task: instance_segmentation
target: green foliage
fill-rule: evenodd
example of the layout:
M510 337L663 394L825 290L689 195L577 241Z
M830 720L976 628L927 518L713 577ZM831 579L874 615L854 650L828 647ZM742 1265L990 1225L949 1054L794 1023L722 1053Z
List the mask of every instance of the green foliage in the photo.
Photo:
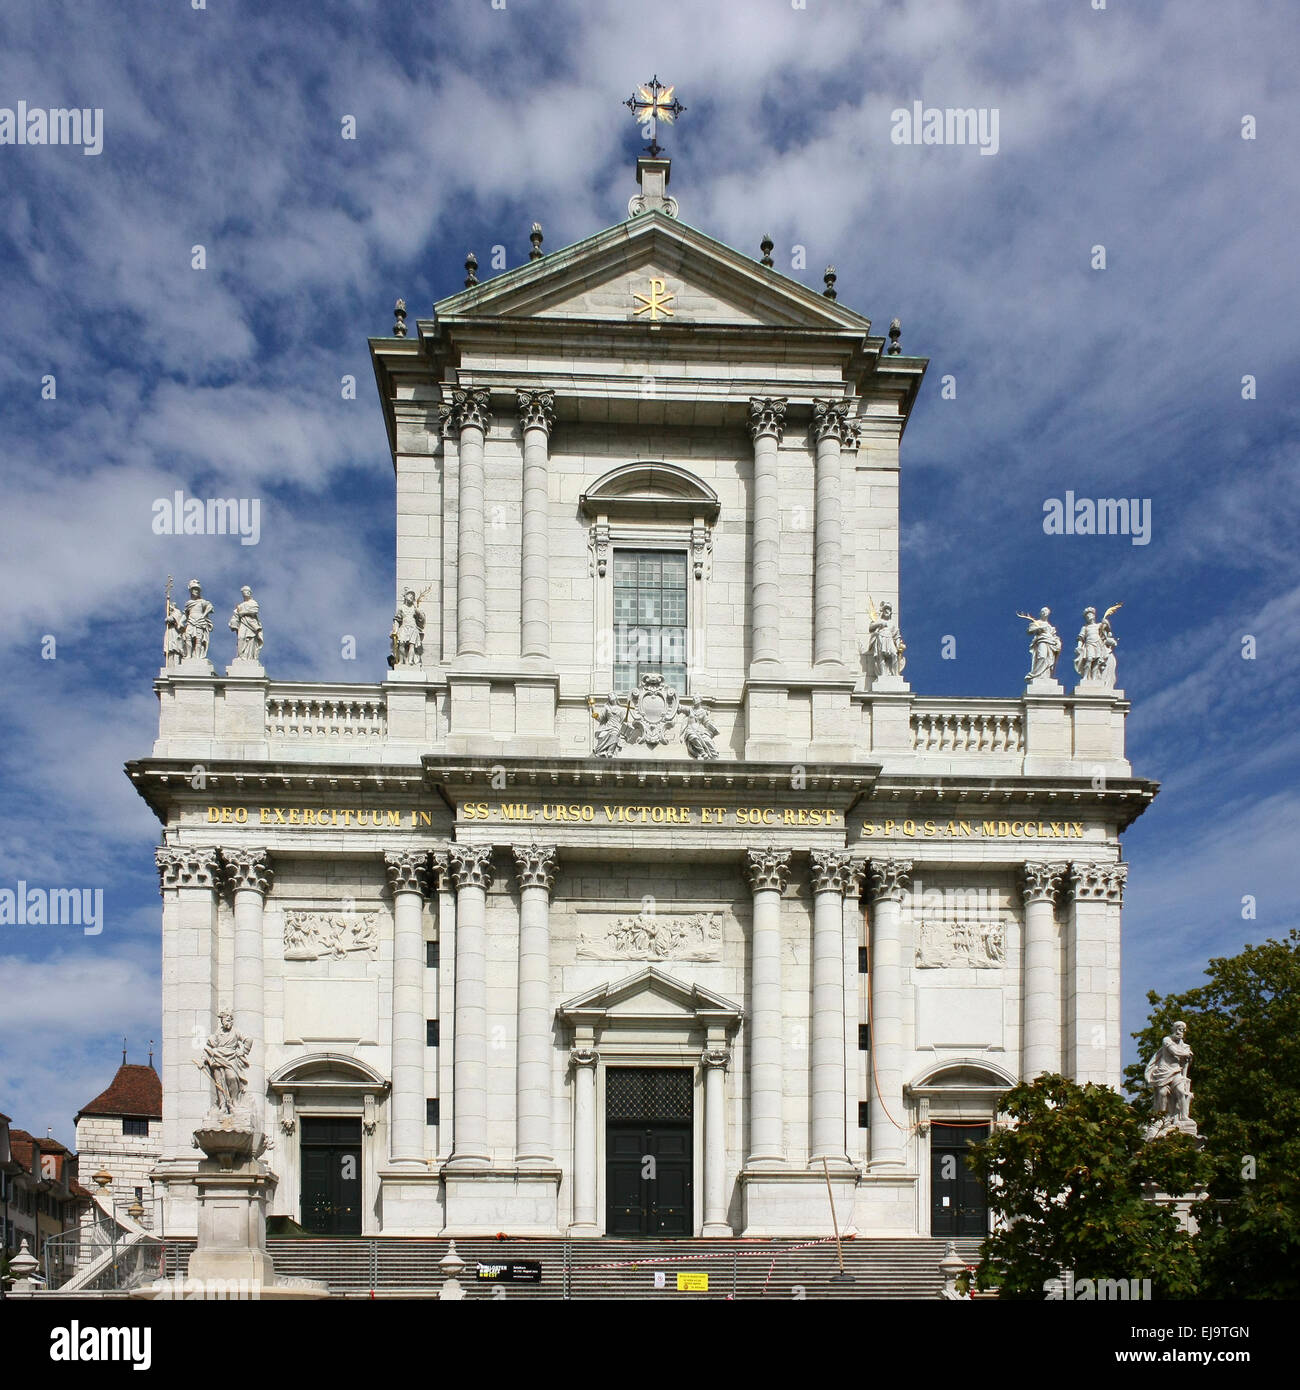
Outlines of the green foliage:
M983 1242L977 1282L980 1288L999 1287L1002 1298L1045 1299L1045 1284L1071 1268L1077 1279L1150 1279L1155 1298L1189 1298L1197 1295L1197 1258L1190 1239L1180 1231L1172 1212L1144 1198L1147 1185L1174 1195L1191 1190L1202 1177L1203 1162L1194 1140L1180 1134L1146 1142L1144 1118L1113 1089L1092 1084L1080 1085L1056 1074L1011 1089L1001 1107L1012 1123L971 1147L967 1161L987 1186L991 1208L1004 1224Z
M1185 1020L1194 1054L1190 1075L1194 1095L1192 1114L1206 1140L1210 1200L1195 1211L1202 1229L1196 1241L1203 1268L1202 1296L1213 1298L1300 1298L1300 931L1292 930L1286 938L1248 947L1235 957L1212 959L1207 970L1208 983L1180 994L1147 997L1153 1009L1148 1026L1137 1034L1142 1062L1126 1071L1126 1083L1135 1090L1142 1085L1142 1067L1177 1020ZM1150 1097L1144 1092L1139 1104L1147 1109Z

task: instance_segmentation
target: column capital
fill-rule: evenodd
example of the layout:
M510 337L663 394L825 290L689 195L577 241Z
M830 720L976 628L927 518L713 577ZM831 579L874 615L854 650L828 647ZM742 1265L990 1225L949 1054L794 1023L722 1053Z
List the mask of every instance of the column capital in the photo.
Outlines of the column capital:
M726 1071L731 1059L731 1053L728 1047L706 1047L701 1054L701 1063L706 1070L717 1069Z
M844 449L857 450L859 439L859 426L849 414L855 402L850 400L814 398L812 406L813 413L811 430L815 441L819 443L828 438L834 438Z
M544 888L549 895L553 887L555 874L558 867L558 856L555 844L530 843L510 846L516 862L518 880L521 888Z
M871 859L867 865L870 899L873 903L884 900L901 902L909 886L912 869L912 861L903 859Z
M593 1047L578 1046L571 1049L570 1054L570 1060L575 1069L590 1067L594 1068L599 1060L599 1052Z
M748 849L747 854L747 872L753 892L768 890L784 891L788 880L791 851L770 846L764 849Z
M450 876L457 890L467 887L477 887L485 890L491 886L494 878L491 845L455 844L448 849Z
M1021 892L1025 905L1038 902L1055 902L1059 899L1063 878L1069 866L1064 862L1038 862L1028 861L1021 865L1019 871Z
M851 891L857 891L860 886L863 870L862 864L854 859L848 851L833 850L829 851L813 850L811 854L811 880L814 894L836 892L843 896Z
M516 389L516 396L520 427L524 431L534 428L543 428L549 437L554 425L555 415L554 407L555 393L550 389Z
M155 860L159 875L161 892L171 889L190 888L214 890L219 887L220 863L217 848L209 846L194 847L161 845L155 849Z
M402 892L414 892L420 894L421 898L427 897L429 890L429 853L423 850L392 850L384 852L384 860L390 890L395 894Z
M431 891L448 886L450 879L449 850L445 848L432 850L429 854L429 866Z
M748 426L752 439L756 442L761 435L773 435L779 442L783 434L787 397L751 397L749 401L749 419Z
M266 848L223 848L219 850L227 887L233 893L243 890L257 891L264 899L269 892L275 877Z
M492 418L490 408L490 392L485 386L466 389L453 388L450 393L450 401L437 406L443 432L459 432L472 427L477 428L486 433Z
M1128 870L1128 864L1072 862L1069 867L1069 876L1068 880L1070 893L1076 902L1093 901L1122 905Z

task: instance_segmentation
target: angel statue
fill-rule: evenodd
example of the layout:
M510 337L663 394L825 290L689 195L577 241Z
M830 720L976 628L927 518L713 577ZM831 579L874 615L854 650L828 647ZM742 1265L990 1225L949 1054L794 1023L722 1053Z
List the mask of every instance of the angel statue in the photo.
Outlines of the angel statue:
M1106 689L1114 689L1116 674L1115 648L1118 642L1109 622L1110 616L1121 607L1122 603L1109 607L1098 623L1095 608L1090 606L1084 610L1082 627L1076 642L1074 665L1081 681L1094 683Z
M1042 679L1053 680L1062 645L1057 629L1050 622L1051 609L1043 606L1036 619L1026 612L1018 612L1016 616L1028 620L1027 634L1030 638L1031 668L1025 679L1031 681Z
M892 604L886 601L881 604L879 614L869 598L871 616L868 626L868 634L865 650L868 677L873 682L884 676L901 677L906 662L905 655L906 647L895 619Z
M607 697L604 707L598 713L589 698L589 709L597 726L593 751L595 757L613 757L621 747L627 731L626 719L629 712L629 705L620 705L616 695L611 692Z
M686 720L682 732L682 740L691 757L700 760L711 760L719 757L714 740L720 731L713 722L706 707L706 702L702 696L695 695L690 708L686 713Z
M1192 1094L1190 1083L1190 1068L1193 1052L1185 1040L1187 1025L1179 1020L1174 1024L1170 1035L1164 1037L1161 1046L1151 1058L1144 1071L1145 1080L1153 1089L1152 1113L1154 1118L1153 1129L1177 1128L1190 1132L1195 1132L1195 1124L1190 1117Z

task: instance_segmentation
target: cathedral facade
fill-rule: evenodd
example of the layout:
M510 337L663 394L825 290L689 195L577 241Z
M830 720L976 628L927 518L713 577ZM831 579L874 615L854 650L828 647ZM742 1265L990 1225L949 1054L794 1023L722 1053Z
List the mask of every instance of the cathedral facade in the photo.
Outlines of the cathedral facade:
M1054 676L1061 643L1045 614L1032 621L1033 671L1008 698L928 698L911 691L897 573L900 445L927 366L828 291L821 294L688 226L668 192L668 159L642 156L628 220L546 255L536 227L529 261L449 297L370 346L396 474L396 570L390 664L372 684L305 683L266 675L257 602L247 591L236 613L237 657L221 676L211 664L202 591L171 611L157 744L127 771L162 823L163 1151L157 1172L169 1236L196 1228L195 1132L214 1100L200 1061L211 1038L232 1037L244 1099L262 1115L276 1213L315 1231L364 1234L825 1235L836 1222L863 1235L981 1235L988 1221L983 1195L955 1156L993 1124L1005 1090L1044 1071L1119 1084L1122 833L1156 792L1131 774L1107 617L1080 639L1080 681L1070 694Z

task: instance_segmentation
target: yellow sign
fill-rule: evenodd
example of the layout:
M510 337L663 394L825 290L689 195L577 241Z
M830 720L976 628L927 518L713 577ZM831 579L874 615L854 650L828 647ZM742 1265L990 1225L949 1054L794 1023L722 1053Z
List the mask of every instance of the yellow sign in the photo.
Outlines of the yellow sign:
M634 309L634 316L649 313L651 320L657 320L661 314L666 317L673 317L673 310L666 306L676 297L671 293L665 293L666 282L662 279L652 277L649 282L649 295L634 293L634 299L642 301L641 307Z
M410 810L358 808L299 808L228 806L207 806L206 819L208 824L236 825L289 826L320 828L391 829L405 826L409 828L430 828L433 824L433 812L415 809Z
M708 1272L677 1272L677 1291L708 1291Z
M994 820L940 820L903 818L863 822L860 833L862 838L886 837L962 839L966 838L1083 839L1084 823L1069 821Z
M461 820L641 826L651 825L810 828L837 828L843 825L841 813L829 808L779 808L768 806L711 807L707 806L619 805L580 803L496 803L469 801L461 804L459 811Z

